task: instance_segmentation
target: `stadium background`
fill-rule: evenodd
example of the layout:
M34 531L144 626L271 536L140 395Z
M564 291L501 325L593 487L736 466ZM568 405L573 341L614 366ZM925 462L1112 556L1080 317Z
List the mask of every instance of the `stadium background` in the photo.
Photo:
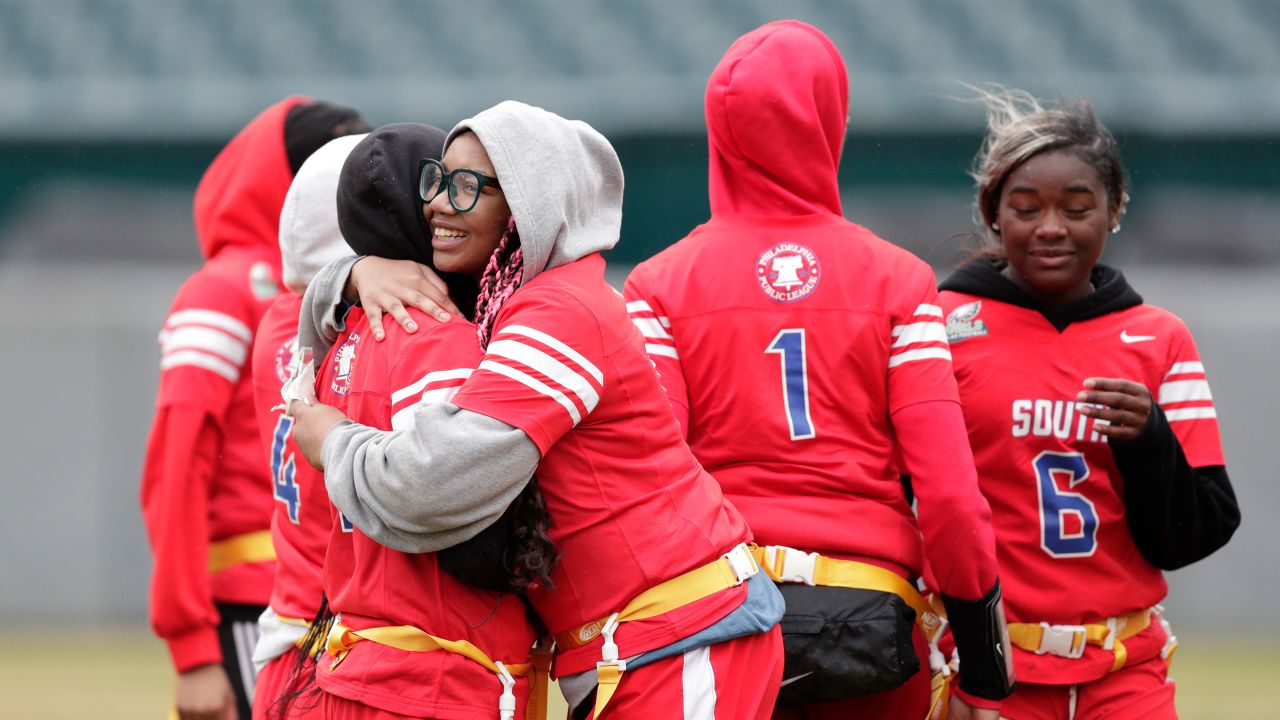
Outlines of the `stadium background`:
M0 302L0 373L6 398L0 440L7 513L0 527L0 627L15 644L0 656L0 683L16 717L157 717L171 685L163 651L144 626L149 557L137 505L138 474L157 376L156 333L175 288L200 262L190 218L191 195L201 172L227 138L260 109L290 93L354 104L373 122L421 121L445 126L505 98L521 99L594 124L614 141L628 175L623 240L610 259L615 276L680 236L707 216L702 94L707 75L734 37L767 20L791 16L815 23L835 40L850 67L851 118L841 177L847 215L922 256L944 274L960 259L972 222L971 183L964 173L983 131L981 110L950 98L967 94L959 82L999 82L1045 95L1086 96L1120 138L1133 181L1131 210L1107 252L1149 300L1181 314L1198 338L1219 406L1229 465L1244 511L1244 525L1231 545L1204 564L1170 574L1169 614L1184 642L1176 669L1184 718L1274 717L1264 690L1280 656L1278 489L1273 452L1280 429L1275 371L1280 338L1280 4L1271 0L899 0L895 2L720 0L477 0L467 3L381 0L0 0Z

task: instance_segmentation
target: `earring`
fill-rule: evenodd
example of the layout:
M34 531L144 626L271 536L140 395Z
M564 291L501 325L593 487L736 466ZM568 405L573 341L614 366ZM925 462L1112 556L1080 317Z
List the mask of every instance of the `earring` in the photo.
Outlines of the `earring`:
M1118 222L1111 230L1112 235L1113 234L1117 234L1120 230L1121 226Z
M999 232L999 226L998 222L992 222L990 227L994 231Z

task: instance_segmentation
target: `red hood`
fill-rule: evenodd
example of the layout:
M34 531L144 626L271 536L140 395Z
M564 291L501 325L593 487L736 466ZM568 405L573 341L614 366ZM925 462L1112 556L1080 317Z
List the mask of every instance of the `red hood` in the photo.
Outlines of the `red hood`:
M837 173L848 113L848 84L845 66L836 46L818 29L796 20L771 22L737 39L710 76L705 103L710 153L709 190L711 213L769 216L827 213L841 214Z
M194 206L195 227L203 255L208 260L229 246L268 250L278 273L280 262L278 235L280 213L293 176L285 148L284 126L287 113L295 106L311 102L309 98L293 96L279 102L266 109L241 130L220 152L206 171L196 191Z

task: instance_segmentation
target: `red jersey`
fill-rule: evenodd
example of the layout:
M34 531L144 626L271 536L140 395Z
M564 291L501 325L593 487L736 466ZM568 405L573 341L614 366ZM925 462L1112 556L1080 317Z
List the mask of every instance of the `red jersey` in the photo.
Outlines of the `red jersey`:
M738 220L714 218L683 240L635 268L626 282L627 306L673 404L687 409L686 429L690 448L749 521L759 543L785 545L830 555L880 559L919 575L924 557L919 528L902 491L891 414L913 402L958 400L931 270L913 256L834 214L791 218Z
M314 469L299 453L292 437L293 418L284 416L280 388L289 376L291 363L297 350L297 329L302 296L286 291L277 297L260 321L253 354L253 381L259 431L270 471L275 504L271 522L272 541L277 555L277 563L270 605L282 617L311 621L318 610L323 589L322 582L323 565L332 522L331 509L322 473Z
M1168 590L1163 575L1140 554L1125 519L1124 484L1105 436L1094 431L1096 421L1077 412L1076 397L1089 377L1121 378L1143 383L1162 409L1191 467L1223 465L1216 414L1204 368L1189 330L1174 314L1142 303L1136 296L1122 309L1057 326L1040 311L979 294L945 291L941 295L966 420L983 491L991 506L1003 581L1005 611L1010 622L1064 624L1095 623L1158 603ZM1113 652L1089 645L1082 659L1069 659L1015 650L1019 678L1028 682L1081 682L1105 675L1114 660ZM1165 637L1154 622L1152 628L1125 642L1130 666L1160 651Z
M670 407L619 295L604 282L604 260L596 253L543 272L506 300L496 321L493 338L478 369L453 400L458 407L499 420L524 431L543 454L536 475L553 522L549 533L562 557L552 576L555 588L530 590L529 599L554 634L617 612L640 593L682 573L713 561L751 536L741 516L722 496L716 481L700 467L681 438ZM622 623L615 638L623 657L662 647L705 628L742 604L746 585L735 587L655 618ZM562 675L585 671L600 659L600 638L558 654L556 672Z
M629 310L684 428L690 448L748 520L758 542L873 562L906 576L922 574L926 546L936 567L947 567L943 590L958 598L980 598L997 579L985 506L976 488L964 438L932 271L924 263L843 217L838 172L848 119L848 82L843 62L830 40L808 25L783 21L767 25L726 52L708 80L705 102L708 133L710 221L632 271L624 287ZM913 450L934 433L917 419L937 415L922 408L942 403L954 414L952 438L937 437L932 455L920 451L911 456L922 508L919 522L905 498L898 461L899 437L909 436ZM795 69L782 78L778 66Z
M535 638L522 600L517 595L492 593L468 585L439 569L435 553L409 554L383 547L340 519L333 524L324 570L326 593L341 622L352 629L409 624L445 640L465 640L481 648L492 660L514 663L525 662ZM320 369L316 389L319 400L343 410L351 420L382 430L410 430L416 406L449 401L480 361L474 326L457 316L443 325L411 309L421 329L412 336L388 325L386 340L376 344L363 312L357 309L347 317L347 330L340 335ZM407 652L368 641L356 644L336 668L322 661L317 673L320 686L327 692L381 709L410 716L487 719L494 716L501 685L495 674L470 659L447 651ZM522 707L528 684L522 679L515 688Z
M203 176L195 197L195 227L207 263L180 287L160 334L161 364L156 418L151 430L142 474L141 501L154 558L151 592L151 621L156 633L167 641L178 671L220 660L215 601L265 605L270 593L274 562L243 564L209 575L209 542L269 528L272 509L270 485L255 417L249 358L259 320L278 289L280 262L278 243L279 214L292 177L284 146L284 122L287 112L305 99L292 97L267 109L247 126L223 149Z

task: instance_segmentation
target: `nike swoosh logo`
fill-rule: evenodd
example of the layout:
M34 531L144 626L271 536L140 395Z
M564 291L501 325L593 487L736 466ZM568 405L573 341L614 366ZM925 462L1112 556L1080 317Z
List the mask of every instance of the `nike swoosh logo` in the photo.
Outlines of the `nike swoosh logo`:
M780 687L784 687L808 676L813 674L813 671L812 671L794 677L783 680L780 684Z
M1156 336L1146 335L1130 335L1125 331L1121 331L1120 338L1124 343L1129 344L1147 341L1151 341L1156 339Z

